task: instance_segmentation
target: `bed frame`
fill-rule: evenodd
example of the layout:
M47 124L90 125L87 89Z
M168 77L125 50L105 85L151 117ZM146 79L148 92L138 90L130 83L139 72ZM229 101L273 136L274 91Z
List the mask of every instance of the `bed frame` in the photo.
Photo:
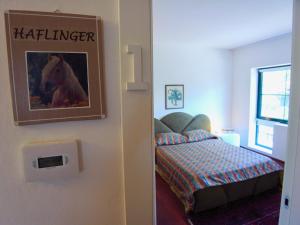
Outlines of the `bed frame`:
M257 195L269 190L280 187L280 175L283 171L278 171L273 173L262 176L244 181L219 186L211 187L199 190L194 193L194 196L196 200L193 211L195 213L225 205L236 200L248 197ZM186 113L180 112L175 112L177 113L172 113L165 116L159 120L154 118L155 130L155 134L160 133L176 132L179 133L186 131L198 129L202 129L206 130L210 132L211 130L210 120L206 115L202 114L197 115L194 117Z

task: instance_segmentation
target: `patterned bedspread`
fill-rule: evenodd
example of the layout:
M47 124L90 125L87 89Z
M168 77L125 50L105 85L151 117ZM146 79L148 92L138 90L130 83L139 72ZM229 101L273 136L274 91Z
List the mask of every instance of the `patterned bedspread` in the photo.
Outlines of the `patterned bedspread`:
M277 163L273 160L267 157L257 153L225 143L224 141L217 139L210 139L205 141L175 145L158 146L156 150L156 170L169 184L172 189L184 204L186 211L189 211L193 209L194 201L193 193L200 189L203 189L208 187L222 185L230 183L242 181L253 178L283 169L282 166Z

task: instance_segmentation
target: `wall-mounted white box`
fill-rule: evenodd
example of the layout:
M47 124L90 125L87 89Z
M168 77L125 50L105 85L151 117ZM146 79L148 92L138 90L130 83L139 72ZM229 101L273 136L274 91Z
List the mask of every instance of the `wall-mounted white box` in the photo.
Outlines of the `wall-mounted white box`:
M23 153L24 173L26 181L48 181L60 179L64 179L76 176L79 174L78 145L77 140L65 140L63 141L35 142L24 145L22 149Z
M275 124L273 128L273 147L272 156L280 160L284 161L286 160L287 148L287 139L288 129L288 125L284 124Z

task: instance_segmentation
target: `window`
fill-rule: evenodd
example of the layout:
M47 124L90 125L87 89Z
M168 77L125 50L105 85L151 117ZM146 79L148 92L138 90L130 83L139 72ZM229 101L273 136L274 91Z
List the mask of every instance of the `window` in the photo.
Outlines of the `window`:
M256 133L255 144L265 148L272 149L273 145L273 126L275 122L283 123L287 124L288 122L289 105L290 85L290 65L280 66L275 67L265 68L258 69L258 85L257 102L256 125Z

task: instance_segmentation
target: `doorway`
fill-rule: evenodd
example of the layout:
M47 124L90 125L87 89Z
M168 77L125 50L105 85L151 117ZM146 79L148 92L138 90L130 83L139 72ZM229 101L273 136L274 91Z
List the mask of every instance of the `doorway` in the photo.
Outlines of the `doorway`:
M291 57L292 33L292 1L277 1L271 4L267 1L255 1L245 4L241 1L227 1L222 3L217 1L188 1L183 4L179 1L153 1L153 31L154 111L156 134L159 126L160 131L182 134L195 117L200 114L207 116L210 122L210 133L214 136L221 137L224 142L241 147L243 151L269 158L283 168L287 150L286 146L289 117L284 121L277 121L283 112L282 118L289 114L285 112L288 108ZM180 195L180 189L173 184L180 181L161 172L156 173L157 199L157 224L208 224L207 220L217 214L221 215L222 219L216 217L214 223L219 219L221 224L226 217L230 222L241 215L237 208L246 207L251 201L251 207L257 208L256 212L263 211L259 202L276 202L273 209L260 216L246 215L240 218L241 224L254 220L261 219L269 214L276 219L271 223L278 224L281 191L272 193L268 190L262 191L253 198L248 195L241 194L242 198L238 198L229 203L216 205L193 216L186 215L187 208ZM183 137L165 136L160 138L163 144L171 144L175 146L184 144L187 134ZM181 94L176 97L179 103L174 103L172 108L167 106L173 97L168 91L170 87ZM282 80L286 80L280 93L278 89L271 91L272 87L280 86ZM211 200L223 202L215 196L220 192L206 192L212 194ZM244 185L246 189L252 185L261 185L249 182ZM168 116L175 113L184 113L192 117L185 115ZM178 129L178 122L173 122L174 118L180 118L180 125ZM171 170L173 162L164 166ZM269 82L267 76L274 75ZM279 175L280 182L282 184L282 175ZM265 122L259 115L264 115ZM167 158L168 153L161 156ZM269 208L270 204L266 204L265 208ZM262 108L259 114L257 108ZM274 79L276 75L278 82ZM227 189L225 195L229 194Z

